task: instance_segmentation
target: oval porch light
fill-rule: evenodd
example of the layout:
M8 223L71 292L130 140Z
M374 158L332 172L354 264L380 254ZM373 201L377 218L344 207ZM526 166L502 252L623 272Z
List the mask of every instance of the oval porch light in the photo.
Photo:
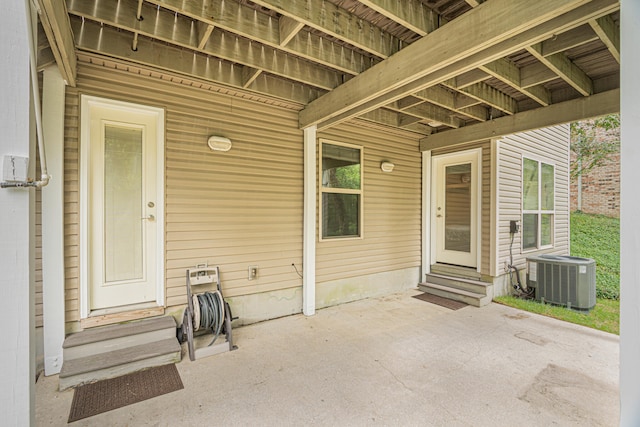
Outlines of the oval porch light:
M217 151L221 151L225 152L230 150L232 146L231 140L228 138L220 136L210 136L208 139L208 145L211 150Z

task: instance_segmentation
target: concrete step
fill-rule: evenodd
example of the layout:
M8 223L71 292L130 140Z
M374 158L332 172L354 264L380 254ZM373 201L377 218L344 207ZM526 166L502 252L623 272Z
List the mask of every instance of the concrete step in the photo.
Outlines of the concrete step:
M447 276L457 277L461 277L473 280L481 280L482 275L474 268L465 267L447 264L440 264L436 263L436 264L431 265L430 269L431 273L436 274Z
M180 361L181 353L181 347L176 338L172 338L128 347L99 354L64 361L59 377L59 387L61 391L71 387L104 379L116 377L147 368L176 362Z
M493 298L490 296L448 286L424 282L418 285L418 288L422 291L431 294L463 302L477 307L481 307L490 303Z
M100 354L132 346L145 344L175 337L176 333L176 323L172 316L163 316L122 324L118 324L89 329L71 335L65 339L63 345L65 361Z
M176 338L176 322L171 315L90 329L68 336L63 343L63 352L64 362L59 377L59 386L61 390L82 384L123 375L143 369L179 361L181 356L181 347Z
M449 287L487 296L487 294L491 296L493 285L494 284L466 278L454 277L440 274L430 273L426 275L426 283L435 284Z

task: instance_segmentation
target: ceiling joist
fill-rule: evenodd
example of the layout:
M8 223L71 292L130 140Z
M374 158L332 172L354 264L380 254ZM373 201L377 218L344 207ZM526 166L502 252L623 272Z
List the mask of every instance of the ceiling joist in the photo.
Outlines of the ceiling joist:
M518 132L523 132L597 116L619 112L620 89L616 89L587 97L583 97L523 112L510 116L506 116L471 126L445 132L436 133L422 139L420 143L420 151L426 151L453 145L495 138Z

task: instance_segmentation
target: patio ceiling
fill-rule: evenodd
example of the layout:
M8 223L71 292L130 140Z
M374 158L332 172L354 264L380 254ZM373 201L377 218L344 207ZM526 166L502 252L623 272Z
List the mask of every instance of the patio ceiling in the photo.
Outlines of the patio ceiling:
M619 95L619 4L617 0L486 0L242 0L66 0L66 12L61 1L39 0L41 22L50 44L41 48L39 58L43 65L55 58L69 83L74 84L76 54L128 61L204 81L242 89L300 105L300 128L316 125L320 131L355 117L423 134L422 149L549 125L617 111Z

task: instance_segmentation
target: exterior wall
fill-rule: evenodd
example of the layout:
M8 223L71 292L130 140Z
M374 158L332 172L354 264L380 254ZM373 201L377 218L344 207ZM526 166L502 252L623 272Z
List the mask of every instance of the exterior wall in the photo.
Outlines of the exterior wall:
M294 270L292 262L300 268L302 256L302 172L303 168L302 133L297 127L297 110L281 108L164 80L156 76L145 76L94 65L80 64L77 88L67 90L65 167L66 293L66 318L69 330L77 328L79 284L78 277L78 185L79 109L80 93L164 108L166 112L165 195L165 236L166 304L170 309L186 303L185 270L201 263L220 266L223 291L232 301L245 295L285 291L301 287L301 280ZM230 152L213 152L206 146L209 135L222 135L232 139L233 147ZM300 311L300 303L271 306L271 318ZM258 265L257 280L248 281L248 265ZM235 303L234 315L242 316L242 304Z
M526 257L542 253L559 254L568 254L570 241L569 202L569 125L562 125L508 136L498 141L498 187L497 194L499 210L498 223L498 254L496 262L496 271L498 275L494 280L494 292L497 297L511 292L508 275L504 274L506 264L509 260L510 237L509 228L509 220L517 220L522 225L522 157L526 155L553 164L555 168L555 231L553 248L523 252L521 248L521 234L516 234L513 244L513 264L520 269L523 284L525 279Z
M67 88L65 139L65 210L66 320L68 333L79 329L78 230L80 93L164 108L166 112L165 193L165 228L166 298L167 312L179 316L186 301L185 269L204 262L220 266L223 290L241 324L302 312L302 280L292 264L302 271L303 217L303 136L298 126L299 106L261 99L213 86L208 86L118 63L109 63L93 58L91 64L81 58L77 88ZM388 132L364 123L349 123L317 136L365 146L365 206L365 239L359 241L318 243L318 306L330 305L417 285L420 260L420 209L421 161L418 138L404 132ZM212 152L205 143L209 135L221 135L232 139L233 147L229 152ZM397 166L392 174L383 174L379 168L381 160L392 160ZM258 265L258 278L249 282L247 271L250 265Z
M317 134L319 138L362 146L364 150L363 179L363 205L364 215L362 239L336 240L317 240L316 259L316 300L318 308L334 304L391 292L416 286L419 281L419 272L421 261L421 156L418 139L407 133L388 130L381 132L378 128L357 122L350 122ZM396 165L392 173L385 173L380 170L381 161L391 161Z
M461 145L457 145L432 151L432 156L438 156L438 155L478 148L482 148L482 182L481 207L482 211L481 216L481 225L482 231L480 273L484 276L490 275L491 249L490 245L491 231L490 223L491 219L491 141L484 141L478 143Z

